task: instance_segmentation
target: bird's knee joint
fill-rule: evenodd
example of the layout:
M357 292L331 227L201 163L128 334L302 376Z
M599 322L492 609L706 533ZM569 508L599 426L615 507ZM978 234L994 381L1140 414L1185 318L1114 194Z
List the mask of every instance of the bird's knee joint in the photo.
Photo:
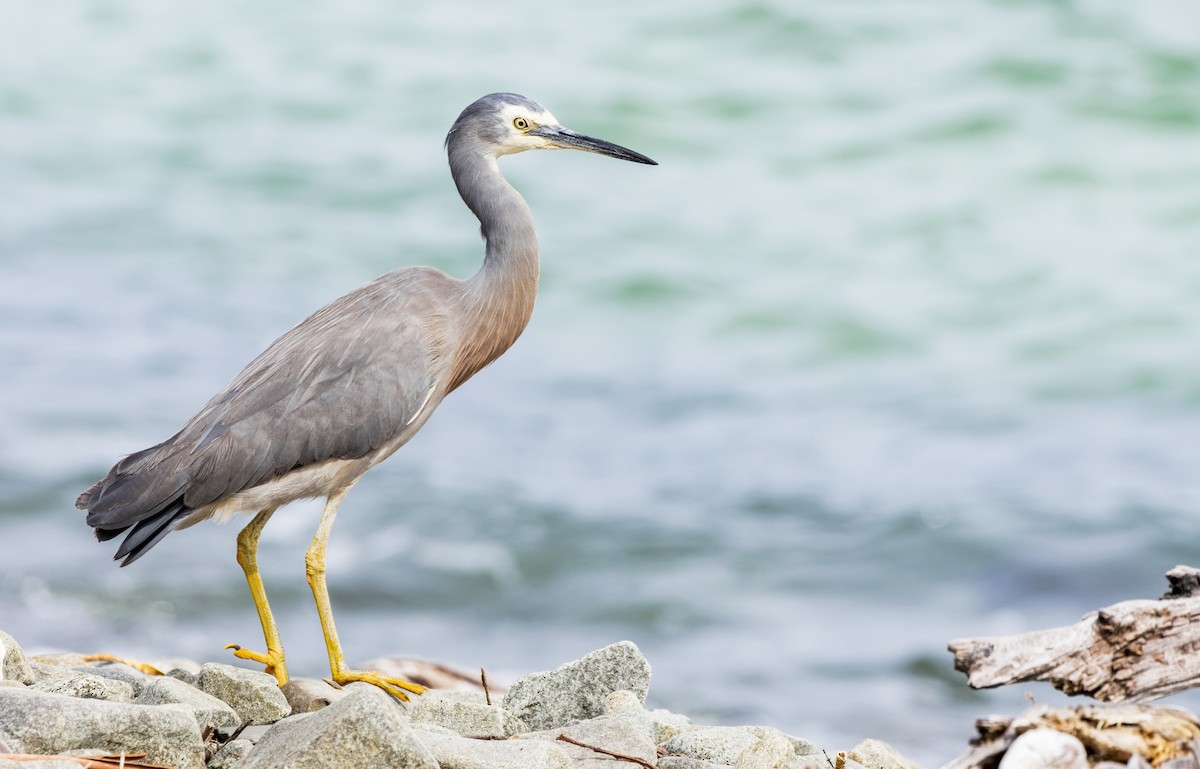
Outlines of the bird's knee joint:
M324 575L326 571L325 564L325 554L323 550L316 550L310 549L306 554L305 562L306 568L306 574L310 581L314 578Z
M253 569L257 566L256 548L246 545L239 539L236 555L237 562L245 569Z

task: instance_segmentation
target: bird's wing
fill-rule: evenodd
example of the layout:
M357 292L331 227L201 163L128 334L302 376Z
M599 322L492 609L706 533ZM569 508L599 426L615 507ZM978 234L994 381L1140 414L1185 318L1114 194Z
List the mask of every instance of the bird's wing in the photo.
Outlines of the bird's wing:
M253 361L168 441L122 460L97 486L85 493L90 525L113 529L139 521L181 498L187 508L196 509L303 466L330 459L362 457L395 438L417 418L441 384L450 361L452 325L445 309L454 280L435 270L411 269L391 273L336 300L288 331Z

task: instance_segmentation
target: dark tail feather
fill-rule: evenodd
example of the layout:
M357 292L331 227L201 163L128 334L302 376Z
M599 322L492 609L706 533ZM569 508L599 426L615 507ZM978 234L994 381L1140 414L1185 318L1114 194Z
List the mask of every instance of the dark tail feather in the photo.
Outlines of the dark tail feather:
M98 541L107 541L117 536L128 529L130 527L124 527L112 529L98 528L94 529L94 535Z
M120 565L125 567L137 560L173 530L176 524L191 512L180 498L161 511L137 523L126 537L114 556L114 560L125 559ZM103 541L114 537L126 529L96 529L96 536Z

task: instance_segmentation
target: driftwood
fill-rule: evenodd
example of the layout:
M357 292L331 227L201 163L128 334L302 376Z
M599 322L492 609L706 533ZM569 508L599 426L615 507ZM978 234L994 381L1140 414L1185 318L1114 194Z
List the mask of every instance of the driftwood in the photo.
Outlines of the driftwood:
M1118 762L1127 766L1170 767L1174 769L1195 769L1198 765L1196 757L1200 723L1192 714L1176 709L1130 704L1117 705L1087 705L1069 708L1034 707L1013 719L992 718L979 720L975 725L980 735L972 741L974 747L941 769L995 769L1006 751L1019 736L1034 729L1049 728L1077 738L1085 749L1089 765L1094 766L1101 762Z
M1166 574L1171 591L1158 600L1130 600L1090 613L1074 625L1016 635L954 640L948 645L955 658L955 668L967 675L970 687L987 688L1025 681L1047 681L1068 695L1084 694L1106 702L1150 700L1194 687L1200 682L1200 570L1179 565Z

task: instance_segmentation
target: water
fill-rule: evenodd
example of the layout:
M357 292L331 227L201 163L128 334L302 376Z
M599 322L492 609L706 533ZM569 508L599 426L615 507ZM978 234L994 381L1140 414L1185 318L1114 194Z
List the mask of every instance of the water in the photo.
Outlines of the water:
M637 641L656 667L651 702L712 723L769 723L837 750L874 735L931 767L962 752L976 717L1058 697L1042 686L973 694L951 668L947 640L1069 623L1098 605L1160 593L1165 569L1197 561L1200 446L1200 6L1175 2L651 3L396 6L376 0L127 4L97 0L37 4L0 1L0 570L0 625L32 650L83 649L216 659L224 642L259 646L257 623L233 558L233 528L206 525L169 537L133 569L116 570L71 504L119 456L162 440L268 342L319 305L393 267L424 262L464 277L478 266L480 241L447 176L440 139L462 106L485 92L512 89L544 102L568 125L650 154L658 169L565 152L522 155L502 166L533 207L543 242L543 287L532 325L514 349L447 401L417 439L359 485L344 506L330 549L331 591L350 658L409 652L487 668L495 679L546 668L623 637ZM295 674L321 675L324 657L301 562L320 507L303 503L277 516L264 537L262 561Z

